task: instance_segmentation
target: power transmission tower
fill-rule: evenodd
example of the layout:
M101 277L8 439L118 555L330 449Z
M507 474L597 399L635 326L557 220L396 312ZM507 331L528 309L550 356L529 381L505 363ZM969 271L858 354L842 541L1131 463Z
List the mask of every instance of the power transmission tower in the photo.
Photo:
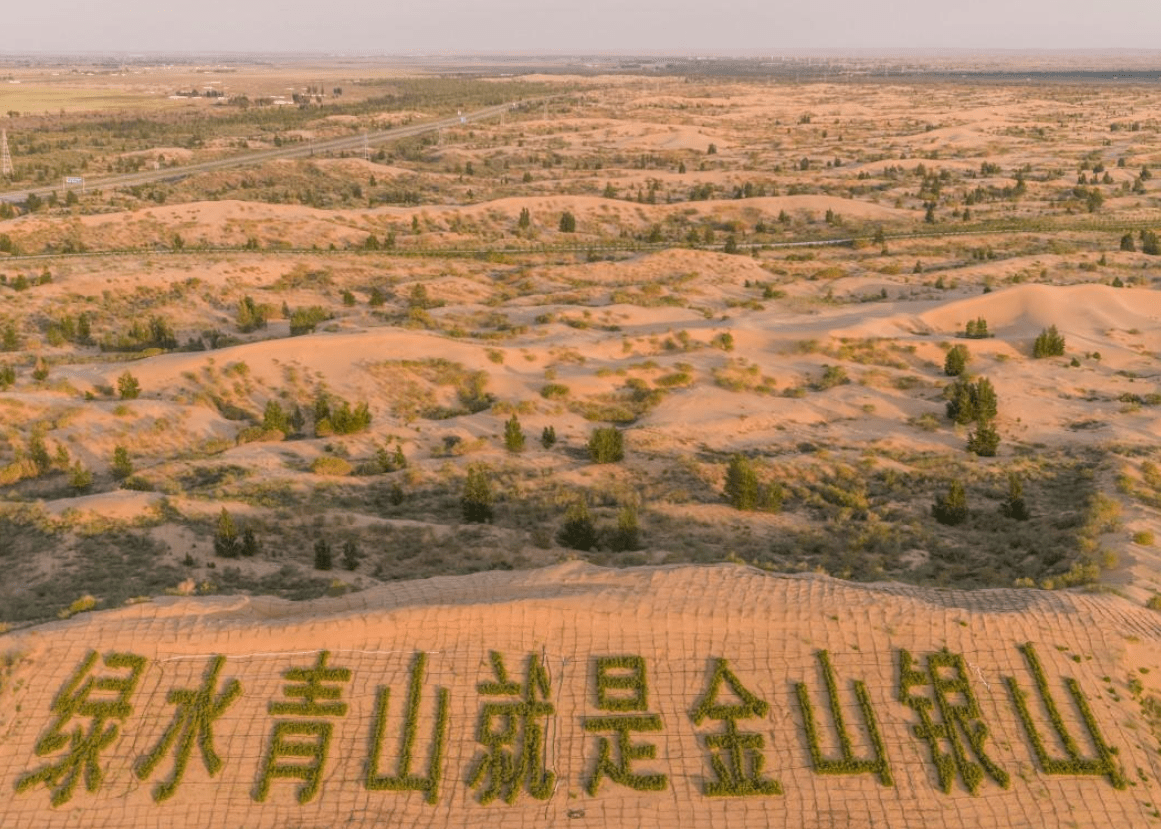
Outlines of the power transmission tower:
M0 175L12 178L14 173L7 137L6 130L0 130Z

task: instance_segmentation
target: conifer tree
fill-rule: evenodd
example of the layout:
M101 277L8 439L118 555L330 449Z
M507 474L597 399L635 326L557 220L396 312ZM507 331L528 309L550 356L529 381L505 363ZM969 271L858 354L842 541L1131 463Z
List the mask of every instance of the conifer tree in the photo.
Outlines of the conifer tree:
M240 553L241 545L235 524L228 511L223 507L220 512L214 539L214 550L216 555L229 558L236 558Z
M594 548L597 542L597 534L585 500L582 496L576 500L566 511L564 522L558 534L557 539L563 546L582 551L588 551Z
M1011 473L1008 480L1009 484L1008 493L1000 508L1001 513L1008 518L1023 521L1029 519L1030 514L1023 497L1023 489L1021 481L1015 473Z
M329 543L324 539L318 539L314 545L314 568L320 570L331 570L333 566L333 554Z
M996 455L1000 439L999 435L990 419L980 419L975 430L969 434L967 450L979 456L992 457Z
M525 444L525 437L520 423L516 414L514 412L505 424L505 446L509 452L516 453L523 451Z
M947 525L957 525L966 520L968 512L965 489L959 480L953 480L949 485L947 493L937 498L932 508L933 516L941 523Z
M1043 329L1034 342L1033 355L1036 359L1053 356L1063 356L1065 349L1065 341L1058 331L1055 325L1051 325L1048 329Z
M963 374L966 368L967 363L970 358L970 354L966 346L957 344L948 351L945 359L944 368L945 375L950 376L959 376Z
M637 510L633 505L627 504L621 508L618 517L617 524L611 535L609 542L610 549L616 552L632 551L640 548L640 534Z
M134 468L127 449L122 446L116 446L114 450L112 464L112 470L113 477L119 480L123 480L129 477L133 474Z
M462 511L464 520L471 523L490 523L493 518L493 495L489 481L487 468L480 464L473 464L468 467L467 477L461 500Z
M743 510L754 510L758 505L759 487L757 476L749 459L739 454L734 454L731 459L727 471L724 492L725 496L736 509Z

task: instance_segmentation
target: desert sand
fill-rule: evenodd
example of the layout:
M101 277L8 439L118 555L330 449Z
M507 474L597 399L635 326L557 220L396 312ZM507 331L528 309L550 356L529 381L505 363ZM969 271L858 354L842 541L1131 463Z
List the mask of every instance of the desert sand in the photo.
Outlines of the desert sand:
M127 81L29 81L10 127L19 164L85 164L93 177L442 117L465 101L551 94L549 104L344 156L275 161L21 207L0 229L0 405L0 822L4 827L513 825L884 827L1148 826L1157 822L1161 693L1161 383L1161 260L1146 242L1161 226L1160 95L1139 85L846 82L548 74L463 83L316 66L239 70L228 85L251 99L322 82L347 91L251 124L209 101L167 97L205 79L183 69L144 70ZM155 122L155 136L86 145L85 107L101 83ZM994 389L996 414L957 422L948 406L960 381ZM625 457L598 458L595 430L617 430ZM939 512L956 484L967 494L958 523ZM485 480L487 520L470 510L473 475ZM962 379L946 369L955 346L968 352ZM1058 354L1035 354L1050 329L1063 341ZM753 500L735 495L743 468L752 474ZM984 427L995 428L999 445L976 452ZM590 533L569 533L579 509Z

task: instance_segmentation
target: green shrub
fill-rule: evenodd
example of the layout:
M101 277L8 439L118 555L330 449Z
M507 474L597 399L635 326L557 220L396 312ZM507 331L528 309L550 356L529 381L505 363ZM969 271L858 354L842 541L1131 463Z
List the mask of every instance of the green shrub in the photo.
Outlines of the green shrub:
M361 556L357 545L354 540L349 539L343 543L342 552L342 562L345 569L349 571L354 571L358 566Z
M557 437L553 426L549 425L544 427L540 438L542 445L546 450L550 448L557 442Z
M1054 324L1048 328L1043 330L1034 342L1033 353L1034 358L1041 358L1055 356L1063 356L1065 348L1065 341Z
M948 491L943 496L938 496L932 507L933 516L941 523L947 525L957 525L963 522L968 517L968 510L965 491L961 481L953 480L949 485Z
M489 471L486 466L479 464L473 464L468 467L467 476L461 500L463 518L466 522L475 523L490 523L493 518L493 495L489 478Z
M352 465L346 460L342 458L331 456L321 456L313 461L310 468L313 473L319 475L342 476L350 475L353 470Z
M139 381L128 371L126 371L118 377L117 386L120 399L125 400L129 400L138 398L141 392Z
M1139 545L1146 546L1153 546L1155 538L1153 532L1145 530L1146 531L1139 531L1133 534L1133 542Z
M815 653L822 667L832 721L838 736L841 756L836 760L823 757L817 721L807 685L800 682L795 687L814 770L818 774L836 775L874 773L884 787L894 785L885 747L865 682L857 681L852 682L874 753L874 759L859 759L854 756L853 742L847 729L838 692L837 681L826 649Z
M611 550L615 552L633 551L640 548L640 532L636 507L629 505L624 505L618 515L617 524L610 534L608 545Z
M91 595L87 594L74 601L67 607L58 612L58 617L62 619L67 619L77 614L94 610L99 601Z
M540 395L546 399L561 399L567 396L570 391L568 387L562 384L556 383L548 383L540 389Z
M599 427L592 432L588 445L589 454L593 462L602 464L619 462L624 458L623 437L622 432L615 427Z
M581 497L571 505L566 512L563 525L557 535L557 539L560 544L569 548L584 551L592 550L597 544L598 536L585 499Z
M969 320L966 326L964 337L978 339L988 338L992 335L989 332L986 320L982 317L978 317L974 320Z
M1001 513L1008 518L1022 521L1030 519L1030 514L1024 500L1022 483L1017 475L1013 473L1009 475L1009 488L1008 493L1000 508Z
M73 466L70 471L70 486L78 492L85 492L90 488L93 482L93 473L88 469L78 460Z
M961 376L956 381L945 387L943 394L948 401L946 405L946 413L949 418L962 425L974 421L989 421L995 418L998 412L998 400L994 387L987 378L978 378L974 383Z
M1105 776L1118 791L1127 788L1128 783L1118 767L1115 757L1117 751L1104 740L1087 698L1074 678L1065 678L1065 685L1088 733L1092 745L1096 748L1097 757L1083 758L1075 739L1071 735L1049 688L1046 676L1032 644L1027 642L1020 649L1033 676L1038 695L1043 702L1056 735L1052 742L1063 747L1066 757L1059 759L1050 757L1039 729L1030 712L1026 694L1012 677L1006 677L1005 681L1041 770L1048 775L1082 775Z
M947 353L944 365L944 373L948 376L959 376L963 374L970 359L970 354L966 346L960 345L954 345Z
M318 539L314 545L314 568L320 570L331 570L333 566L333 556L330 544L324 539Z
M214 551L217 556L229 558L237 558L241 551L241 545L235 524L229 512L223 507L220 512L217 524L214 540Z
M331 318L330 313L320 306L311 306L306 308L295 309L290 316L290 336L297 336L313 332L319 323Z
M823 375L814 385L815 390L820 391L826 390L836 386L851 383L844 368L840 366L823 365Z
M505 424L505 446L509 452L516 453L523 451L525 444L525 436L517 416L514 412Z
M118 480L124 480L133 474L134 468L127 449L122 446L116 446L114 450L111 471L114 478Z
M1000 437L991 420L980 420L975 430L969 434L966 450L982 457L994 457L997 453Z
M740 510L753 510L758 506L759 484L757 476L749 459L739 454L735 454L731 459L727 470L724 490L724 494L731 505Z

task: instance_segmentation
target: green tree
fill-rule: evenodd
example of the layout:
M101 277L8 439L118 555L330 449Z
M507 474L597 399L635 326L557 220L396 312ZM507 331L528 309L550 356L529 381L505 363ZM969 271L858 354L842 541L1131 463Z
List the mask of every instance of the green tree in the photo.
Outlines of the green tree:
M117 383L118 391L120 399L125 400L137 399L141 391L139 381L128 371L125 372L119 376Z
M91 322L87 313L81 313L77 318L76 343L83 345L92 345Z
M240 332L246 333L267 327L267 317L265 309L257 305L251 297L247 295L239 301L236 313L236 324Z
M355 540L349 539L344 542L342 549L342 562L345 569L349 571L353 571L357 568L361 558L361 555Z
M252 528L248 527L243 531L240 548L240 552L243 557L254 557L260 552L261 546Z
M970 359L970 354L966 346L956 344L947 353L945 358L944 369L945 375L950 376L959 376L963 374Z
M122 446L116 446L114 450L113 455L111 471L114 478L118 480L124 480L130 477L134 473L134 468L127 449Z
M954 384L950 384L945 390L945 394L948 398L946 406L946 413L948 418L961 425L966 424L974 420L976 416L974 398L972 392L972 384L961 376Z
M523 207L520 212L517 224L518 228L522 230L527 230L530 226L531 221L530 216L530 212L527 207Z
M725 496L732 506L740 510L753 510L758 506L759 492L759 482L755 471L749 459L740 454L734 454L731 459L727 470L724 491Z
M1008 518L1022 521L1030 519L1030 514L1023 497L1023 488L1019 477L1014 473L1010 473L1008 479L1009 486L1007 495L1000 508L1001 513Z
M330 544L324 539L319 538L314 545L314 568L320 570L331 570L333 566L333 554Z
M992 384L987 378L982 377L977 379L971 390L975 419L979 421L989 421L995 418L998 412L998 399Z
M986 320L982 317L978 317L974 320L969 320L966 326L965 336L969 338L975 338L982 339L991 337Z
M223 506L219 515L213 544L215 554L221 557L237 558L241 551L241 545L236 526L229 512Z
M559 224L559 230L563 233L572 233L576 231L576 218L570 211L564 211L561 216Z
M932 507L932 512L937 521L946 525L957 525L963 522L968 517L968 510L965 490L961 482L954 479L949 485L947 492L943 495L937 497Z
M621 431L615 427L598 427L592 432L588 445L589 454L593 462L602 464L619 462L624 458L623 437Z
M34 433L29 440L29 457L35 466L38 474L43 475L48 473L52 467L52 459L42 436L40 433Z
M586 501L582 496L572 503L565 513L564 522L557 536L558 542L568 548L584 551L592 550L596 546L598 538Z
M278 401L274 399L269 399L265 406L263 416L263 429L267 431L279 431L285 434L289 434L291 430L289 416L283 409Z
M21 344L19 335L16 327L14 321L8 321L5 325L2 334L0 334L0 350L10 352L18 350Z
M9 364L0 365L0 390L4 390L11 386L15 383L16 376L14 368Z
M525 436L517 416L514 412L505 424L505 446L509 452L516 453L523 451L525 444Z
M1037 337L1034 343L1033 354L1034 358L1041 358L1053 356L1063 356L1065 349L1065 341L1063 337L1058 331L1054 324L1043 330Z
M609 542L609 548L615 552L623 552L636 550L640 548L640 531L636 506L625 504L619 512L617 523L610 535Z
M85 492L90 488L93 482L93 473L88 469L78 460L73 465L70 470L70 486L78 492Z
M554 427L550 425L543 428L540 440L542 445L545 449L549 449L556 443L557 439Z
M468 467L467 476L461 500L461 507L464 520L471 523L490 523L493 519L493 503L494 499L489 478L487 466L479 464L473 464Z
M990 419L980 419L975 430L969 434L966 450L979 456L992 457L996 455L1001 438Z
M1148 255L1156 256L1161 254L1161 242L1156 232L1150 231L1142 231L1141 235L1142 243L1142 252Z

